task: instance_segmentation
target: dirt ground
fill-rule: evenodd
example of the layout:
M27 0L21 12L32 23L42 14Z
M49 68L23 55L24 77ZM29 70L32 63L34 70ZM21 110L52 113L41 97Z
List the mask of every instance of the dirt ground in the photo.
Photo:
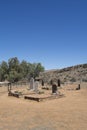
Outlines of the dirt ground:
M76 91L74 90L66 90L60 89L60 92L64 94L65 95L63 98L48 100L40 102L33 101L22 99L24 98L17 98L8 96L7 92L3 92L1 91L2 87L0 87L0 130L87 130L87 88L85 87L81 87L81 90Z

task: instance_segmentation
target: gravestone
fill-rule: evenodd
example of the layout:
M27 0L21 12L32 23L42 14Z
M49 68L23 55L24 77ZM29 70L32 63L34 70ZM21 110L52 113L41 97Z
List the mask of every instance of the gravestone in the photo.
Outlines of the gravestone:
M44 86L44 81L42 79L42 86Z
M58 87L60 87L60 79L58 79Z
M77 86L76 90L80 90L80 84L78 84L78 88Z
M38 92L38 81L36 81L35 84L35 89L34 87L35 92Z
M51 86L53 84L53 80L51 80L50 82Z
M35 85L34 87L34 78L31 78L30 81L30 89L34 89Z
M57 85L54 83L52 86L52 93L55 94L53 93L57 94Z
M8 83L8 92L10 92L12 88L11 83Z

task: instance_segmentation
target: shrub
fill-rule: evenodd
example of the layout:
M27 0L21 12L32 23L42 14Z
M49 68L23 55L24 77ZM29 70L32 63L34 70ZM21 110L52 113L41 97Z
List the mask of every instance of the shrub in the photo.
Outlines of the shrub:
M69 80L72 82L76 82L76 79L74 77Z

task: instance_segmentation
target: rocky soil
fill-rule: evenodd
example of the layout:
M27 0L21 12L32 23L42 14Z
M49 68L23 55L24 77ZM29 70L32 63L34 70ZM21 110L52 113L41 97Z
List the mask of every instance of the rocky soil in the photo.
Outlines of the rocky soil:
M56 82L59 78L60 79L61 83L70 82L79 82L84 81L82 82L87 82L87 64L80 64L82 65L78 65L70 67L65 68L58 70L52 70L46 71L42 73L40 73L40 78L44 80L44 82L50 83L51 80L56 80Z
M62 88L58 90L65 95L63 98L48 100L40 102L25 100L22 98L9 97L6 91L7 89L3 87L3 90L0 86L0 130L87 130L87 84L81 84L81 90L75 91L77 90L69 90L64 88L67 88L67 85ZM68 86L68 88L72 85Z

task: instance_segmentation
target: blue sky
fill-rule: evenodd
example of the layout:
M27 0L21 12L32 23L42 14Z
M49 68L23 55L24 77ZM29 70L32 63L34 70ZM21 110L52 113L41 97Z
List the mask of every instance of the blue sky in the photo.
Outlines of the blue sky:
M0 62L4 60L7 61L9 58L16 57L21 61L24 59L25 60L32 63L37 62L41 62L45 69L57 69L79 64L87 63L87 1L85 0L1 0L0 3Z

